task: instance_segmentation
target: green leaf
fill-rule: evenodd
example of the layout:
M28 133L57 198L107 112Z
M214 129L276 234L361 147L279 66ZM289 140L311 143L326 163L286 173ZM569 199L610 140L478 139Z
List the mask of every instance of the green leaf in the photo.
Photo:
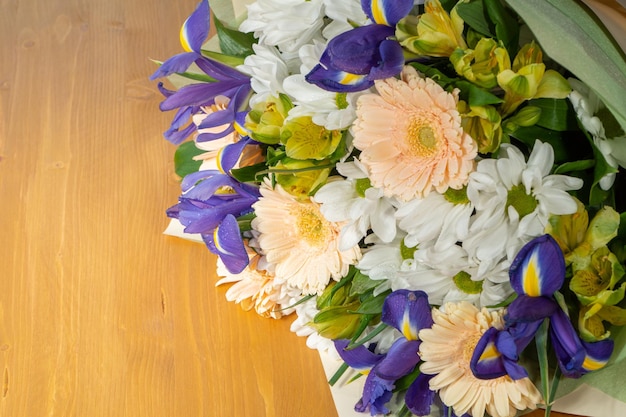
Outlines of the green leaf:
M176 174L182 178L183 178L187 175L198 171L203 161L196 161L192 158L205 152L205 151L196 147L195 142L191 141L188 141L181 144L177 149L174 156L175 170Z
M355 342L351 342L345 349L346 350L350 350L362 345L372 339L388 327L389 327L386 323L381 323L366 336L362 339Z
M492 30L492 26L486 19L487 14L484 5L483 1L473 0L469 2L459 2L456 9L459 15L468 26L485 36L495 38L495 34Z
M461 80L453 83L455 87L459 88L460 92L460 98L468 102L469 106L482 106L499 104L503 102L502 99L482 88L468 81Z
M265 163L259 163L257 164L231 170L230 173L232 176L240 182L258 182L261 171L266 170L267 167Z
M357 270L354 276L353 282L352 283L352 287L350 291L350 295L356 295L363 294L379 285L382 282L370 279L368 276Z
M202 50L202 54L214 60L234 68L235 67L244 63L244 59L240 57L227 55L217 52L206 50Z
M567 100L563 99L543 98L530 100L529 105L537 107L541 109L541 114L537 123L538 126L557 131L569 131L577 129L578 125L576 116L569 105Z
M595 160L591 159L582 160L564 163L560 165L554 170L554 174L564 174L579 171L583 171L592 168L595 164Z
M495 26L495 30L496 38L503 43L509 54L513 58L516 54L518 49L519 39L519 25L516 18L509 13L500 0L484 0L487 13L491 20Z
M220 48L223 54L230 55L235 57L244 58L254 53L252 46L256 41L252 33L244 33L228 28L222 24L220 20L215 17L214 20L215 26L219 40Z
M388 290L376 296L372 296L371 293L364 297L360 306L356 311L356 313L363 314L381 314L385 298L392 292Z
M529 27L548 56L571 72L578 78L593 89L613 114L623 129L626 130L626 57L599 20L583 3L575 0L505 0L516 11Z
M330 386L334 386L334 385L349 368L348 364L344 362L333 375L328 382Z

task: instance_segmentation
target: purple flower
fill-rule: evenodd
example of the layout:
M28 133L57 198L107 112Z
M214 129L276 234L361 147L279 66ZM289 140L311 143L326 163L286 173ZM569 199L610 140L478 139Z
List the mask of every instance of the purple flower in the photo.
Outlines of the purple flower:
M395 387L395 381L412 372L420 360L418 353L420 342L417 338L418 331L423 328L430 327L433 323L427 296L423 291L398 290L386 297L383 307L381 319L384 323L395 328L404 335L397 339L385 355L381 355L371 352L362 345L350 350L345 350L350 341L340 340L334 342L339 354L348 365L358 370L363 371L371 368L365 383L362 399L356 405L355 410L362 412L369 410L371 415L386 414L390 411L384 405L391 399L392 391ZM431 377L427 375L419 375L407 391L407 405L411 411L415 413L429 409L435 394L428 389L428 381Z
M258 199L260 195L258 188L245 184L240 183L231 177L223 174L218 171L201 171L186 176L183 180L182 187L183 194L179 198L179 203L167 210L168 216L179 220L185 227L184 232L189 233L199 233L210 251L220 256L226 267L232 273L239 273L248 265L248 256L246 252L236 218L252 211L252 206Z
M518 297L510 305L505 316L505 330L489 329L478 342L470 363L471 368L476 378L489 379L507 375L514 379L519 379L528 376L526 370L518 364L520 354L532 340L545 319L550 319L549 333L559 366L565 376L577 378L590 371L604 366L610 358L614 343L609 340L592 343L582 342L568 316L554 298L554 293L560 289L563 284L565 276L565 264L563 254L557 242L548 234L534 239L523 247L516 257L510 269L510 282Z

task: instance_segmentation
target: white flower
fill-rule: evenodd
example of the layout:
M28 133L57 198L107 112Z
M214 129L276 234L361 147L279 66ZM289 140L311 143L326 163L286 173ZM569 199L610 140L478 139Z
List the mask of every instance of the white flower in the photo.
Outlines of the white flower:
M617 170L618 165L626 168L626 136L622 130L621 135L613 138L607 138L607 136L603 122L598 115L606 108L599 98L590 88L580 81L570 77L569 82L573 89L568 97L582 125L592 136L594 143L605 159L609 166ZM600 181L600 186L603 190L607 190L611 188L615 179L616 173L612 172L605 175Z
M297 0L259 0L248 6L248 17L239 25L239 30L243 32L252 32L259 39L259 43L278 47L283 52L296 52L299 48L315 39L321 39L321 30L324 24L323 0L311 0L307 1Z
M333 357L338 360L340 359L335 348L332 340L322 337L319 333L315 331L313 327L309 325L315 316L319 311L316 306L316 298L314 297L300 304L295 307L297 318L291 325L290 330L301 337L307 337L306 342L307 347L328 353ZM295 304L299 299L294 297L291 304Z
M382 191L369 185L366 172L357 159L351 162L337 164L337 170L347 179L328 182L314 196L313 200L321 204L321 210L327 220L334 222L345 222L340 233L340 250L346 250L358 244L360 240L366 236L370 228L383 242L390 242L394 239L396 232L396 226L394 216L395 210L390 199L384 196Z
M420 244L429 244L434 243L435 250L442 250L463 240L469 233L470 218L474 209L469 200L454 202L447 195L455 191L449 189L450 193L442 194L433 192L421 199L417 198L401 204L395 214L398 221L398 227L407 232L405 242L407 246L414 247Z
M327 39L331 39L342 33L351 30L354 26L349 22L355 22L358 26L362 26L371 23L363 11L360 0L323 0L325 7L325 13L332 21L323 29L323 36Z
M277 183L274 188L267 179L260 188L261 197L253 206L256 216L252 222L252 228L258 233L255 244L258 244L269 263L275 266L275 278L301 290L303 294L320 294L332 278L338 281L348 273L349 266L355 264L361 256L360 248L356 246L341 251L338 246L338 238L341 224L327 221L320 211L319 204L311 200L299 201L289 194Z
M285 93L283 86L284 79L290 74L286 63L276 48L270 46L266 46L255 44L253 47L255 54L246 57L243 65L238 66L237 69L251 77L251 88L257 94L250 99L250 106L252 107L258 103L264 102L271 96L278 97L279 93Z
M489 262L493 265L531 239L542 234L550 215L562 215L576 212L576 202L567 191L579 189L584 183L580 179L563 175L550 175L554 159L552 147L548 144L537 141L527 162L519 149L509 144L503 144L498 159L486 159L479 162L475 172L471 173L466 192L476 211L471 224L469 236L463 243L470 256L481 262ZM488 269L481 267L483 273Z
M503 328L502 310L491 312L486 309L480 310L468 303L448 303L441 309L434 309L432 313L434 323L432 327L419 331L419 337L422 342L419 349L419 355L424 362L420 365L420 371L425 374L434 375L429 384L431 390L438 392L443 403L453 408L456 415L470 414L477 417L485 415L485 410L493 417L514 417L518 410L535 409L542 400L541 395L528 377L513 381L508 375L492 379L477 379L470 368L470 360L477 342L490 327Z

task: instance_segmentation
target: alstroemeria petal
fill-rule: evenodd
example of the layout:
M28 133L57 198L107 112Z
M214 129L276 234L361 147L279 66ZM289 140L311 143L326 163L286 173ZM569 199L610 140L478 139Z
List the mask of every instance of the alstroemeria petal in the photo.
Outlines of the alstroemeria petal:
M408 374L420 360L418 353L419 346L421 342L416 340L407 340L403 338L396 340L387 353L385 358L375 366L375 371L378 376L384 379L394 381Z
M229 272L236 274L242 272L249 263L249 258L242 240L241 233L236 219L232 214L227 214L218 227L216 227L212 233L202 235L204 241L211 252L217 254L225 265Z
M563 284L565 273L565 263L563 254L557 242L548 234L535 238L524 246L517 255L510 268L509 272L511 284L514 290L521 295L523 294L531 297L550 296L560 288Z
M184 22L180 30L180 41L182 46L185 51L192 52L190 51L200 52L203 43L208 36L210 28L210 12L208 0L201 0L195 10Z
M566 377L577 378L584 374L583 364L586 357L585 349L579 337L565 312L559 308L552 316L550 322L550 334L552 343L562 372Z
M550 316L558 309L558 305L554 299L547 297L534 297L523 295L521 295L512 302L507 309L506 319L507 323L524 322L534 322Z
M433 323L430 306L428 302L427 294L421 291L397 290L386 297L383 307L381 320L385 323L396 328L409 340L417 340L417 334L421 329L431 327Z
M405 396L405 402L410 411L414 414L420 416L425 416L430 414L430 409L435 397L435 392L429 389L429 383L433 376L425 374L420 374L409 387Z
M393 27L410 12L414 4L414 0L361 0L361 5L363 10L370 19L376 23Z
M352 368L360 372L364 372L368 371L383 359L385 355L378 354L374 353L362 345L349 350L344 349L350 344L350 340L344 339L339 339L334 341L334 344L337 351L342 360Z

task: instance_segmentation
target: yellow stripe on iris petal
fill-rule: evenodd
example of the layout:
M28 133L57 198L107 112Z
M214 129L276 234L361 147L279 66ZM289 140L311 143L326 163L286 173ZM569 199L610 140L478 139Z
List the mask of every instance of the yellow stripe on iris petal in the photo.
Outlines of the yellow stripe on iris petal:
M346 85L350 85L355 84L360 81L365 77L365 75L351 74L353 73L344 72L343 74L343 78L338 82L341 84Z
M494 359L499 357L500 355L499 351L498 351L493 343L489 343L481 355L479 359L479 361L486 361Z
M587 370L590 371L595 371L599 369L600 369L606 365L607 361L599 361L587 356L584 361L582 367Z
M226 174L226 173L223 168L222 160L222 156L224 147L223 147L219 149L216 156L216 164L218 169L222 174Z
M410 319L408 311L405 311L405 313L402 320L402 329L401 331L404 336L407 340L417 340L417 332L414 326L411 325Z
M250 134L250 130L247 129L242 125L237 122L233 123L233 125L234 128L237 133L242 136L249 136Z
M222 253L232 255L232 253L224 249L224 247L220 244L218 235L219 227L219 226L214 229L213 236L214 243L216 247L217 250Z
M187 52L192 52L192 49L188 40L188 32L187 28L189 17L183 24L181 27L179 34L180 42L183 49Z
M537 297L541 296L541 269L538 262L537 255L538 257L538 252L533 252L526 265L524 269L523 280L523 289L525 294L532 297Z
M381 4L384 0L373 0L371 6L372 17L376 23L388 25L387 19L386 18L384 9Z

